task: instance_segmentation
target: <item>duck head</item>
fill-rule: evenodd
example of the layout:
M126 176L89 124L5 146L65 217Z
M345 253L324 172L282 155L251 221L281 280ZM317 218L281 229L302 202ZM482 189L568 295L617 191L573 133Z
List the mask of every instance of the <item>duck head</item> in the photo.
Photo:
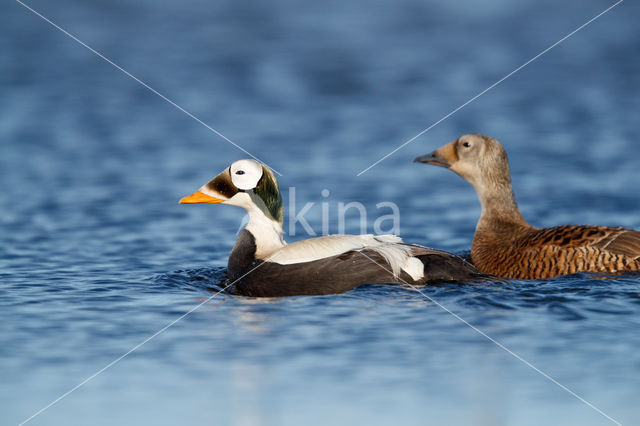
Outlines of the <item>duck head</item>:
M507 183L510 185L510 172L506 153L502 146L497 140L481 134L466 134L428 154L415 158L414 162L419 162L448 168L468 181L479 191L490 186Z
M242 207L249 212L250 217L262 214L266 218L281 225L283 220L283 202L277 181L272 171L262 164L252 159L244 159L235 162L209 182L192 194L179 200L181 204L202 203L209 203L224 204Z
M472 184L476 191L482 205L483 213L494 217L498 217L519 223L524 223L513 193L507 155L501 144L493 138L480 134L466 134L428 154L415 158L414 162L419 162L448 168Z

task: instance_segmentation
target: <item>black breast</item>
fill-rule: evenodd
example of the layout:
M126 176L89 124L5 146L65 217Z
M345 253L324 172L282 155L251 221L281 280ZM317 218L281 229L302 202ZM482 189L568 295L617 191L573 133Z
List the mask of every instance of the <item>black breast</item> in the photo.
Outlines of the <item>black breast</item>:
M255 238L248 230L244 229L240 234L232 250L228 260L228 276L232 279L236 279L242 273L249 270L249 266L253 264L255 260L256 247Z

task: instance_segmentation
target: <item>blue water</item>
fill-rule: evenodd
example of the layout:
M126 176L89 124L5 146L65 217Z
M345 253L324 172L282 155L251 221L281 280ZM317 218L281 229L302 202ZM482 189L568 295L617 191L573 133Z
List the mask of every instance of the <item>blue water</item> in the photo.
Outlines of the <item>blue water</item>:
M329 207L330 230L337 232L337 203L357 201L366 206L368 233L382 210L375 205L390 200L401 210L400 232L403 239L463 254L469 250L479 207L473 188L447 170L410 163L412 159L468 132L482 132L500 139L509 152L516 195L525 217L536 226L576 223L640 227L638 116L640 109L639 4L625 2L360 177L354 175L612 4L598 0L574 2L534 1L285 1L135 1L86 2L33 0L29 5L282 173L280 180L288 209L289 187L295 186L297 208L315 201L306 218L318 234L322 228L322 201ZM611 421L449 313L446 308L623 424L640 424L640 277L601 280L584 275L539 281L424 287L425 297L403 286L365 286L344 295L258 300L220 294L31 420L30 425L218 424L223 425L429 424L518 425L560 424L605 425ZM20 423L218 291L243 212L227 206L181 206L176 203L244 154L14 1L0 5L0 399L0 424ZM361 232L356 215L348 220L346 232ZM306 237L299 223L289 241Z

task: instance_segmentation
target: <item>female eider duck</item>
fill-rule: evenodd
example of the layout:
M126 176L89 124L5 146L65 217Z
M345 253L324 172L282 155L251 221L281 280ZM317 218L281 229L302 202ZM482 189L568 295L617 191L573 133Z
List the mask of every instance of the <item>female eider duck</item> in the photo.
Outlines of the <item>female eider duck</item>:
M505 151L497 140L480 134L468 134L426 155L418 157L415 161L449 168L473 185L481 202L482 212L477 225L472 245L471 260L481 271L501 277L523 279L541 279L582 272L616 273L640 270L640 231L617 227L569 225L541 229L531 226L524 220L516 202L511 183L508 161Z
M404 244L400 238L392 235L333 235L309 239L287 244L283 238L283 204L277 181L271 170L257 161L247 159L237 161L196 192L180 200L180 203L219 203L243 207L249 213L249 222L236 241L228 260L228 277L233 283L231 293L256 297L281 297L285 296L333 294L347 291L365 283L397 283L422 284L451 281L468 281L486 277L467 261L455 255L416 245Z

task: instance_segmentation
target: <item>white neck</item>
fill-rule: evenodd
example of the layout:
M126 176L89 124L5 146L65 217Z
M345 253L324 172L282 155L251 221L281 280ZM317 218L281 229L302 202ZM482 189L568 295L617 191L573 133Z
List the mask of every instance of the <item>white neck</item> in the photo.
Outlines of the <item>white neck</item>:
M249 214L249 222L246 228L252 234L255 239L256 249L255 257L259 259L266 259L271 255L286 245L286 243L283 238L283 232L281 223L268 218L259 208L256 207L247 209Z

